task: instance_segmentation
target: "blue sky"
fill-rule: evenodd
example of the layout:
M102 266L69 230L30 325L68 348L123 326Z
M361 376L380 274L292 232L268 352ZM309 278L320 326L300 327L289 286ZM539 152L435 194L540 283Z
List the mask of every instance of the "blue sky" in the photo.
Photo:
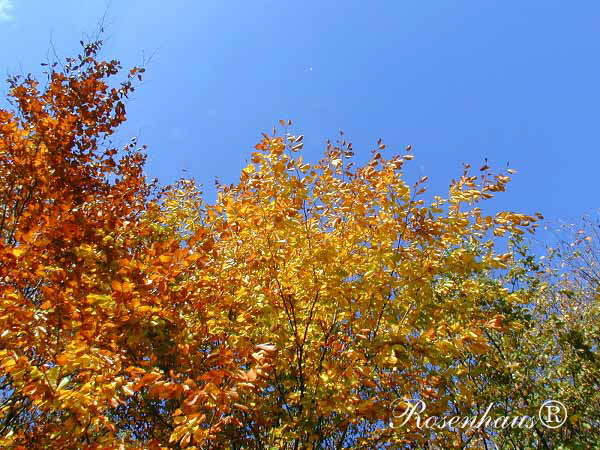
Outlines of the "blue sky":
M187 173L206 185L207 197L214 196L213 181L234 182L263 131L269 131L279 118L293 119L295 132L305 134L305 158L319 159L327 138L335 138L340 127L351 141L360 159L365 160L381 136L392 153L411 143L416 157L406 174L411 181L428 174L434 194L444 194L450 179L459 175L464 161L481 166L485 157L494 168L509 165L518 170L509 191L494 200L494 209L505 208L530 213L540 210L548 219L571 219L598 209L597 171L600 161L598 141L600 110L600 1L533 0L474 1L362 0L249 1L61 0L0 0L0 52L3 73L36 73L51 52L51 41L61 58L76 54L79 40L93 34L106 11L106 44L103 57L120 59L128 67L150 58L146 79L129 106L129 122L122 135L123 143L136 134L149 148L148 174L167 183Z

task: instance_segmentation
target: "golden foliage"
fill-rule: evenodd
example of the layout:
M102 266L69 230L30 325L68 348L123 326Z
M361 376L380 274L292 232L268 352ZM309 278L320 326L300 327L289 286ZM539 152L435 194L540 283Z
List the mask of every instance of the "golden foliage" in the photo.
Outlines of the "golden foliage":
M411 186L403 180L402 170L411 153L385 158L381 140L368 163L354 169L351 143L328 144L324 159L315 164L302 160L303 136L265 135L237 184L221 188L215 205L205 204L192 180L183 180L156 195L143 176L144 153L134 141L121 152L111 147L108 138L125 119L124 99L144 69L133 69L119 88L111 88L108 79L120 70L118 62L97 62L98 44L88 44L81 58L70 60L63 72L50 71L48 86L42 92L33 78L11 80L11 94L18 112L0 111L0 207L0 316L1 446L47 448L219 448L231 445L237 448L330 448L384 442L399 444L427 440L428 433L412 425L402 431L381 424L394 423L392 401L417 395L427 399L431 413L443 411L451 397L457 404L473 402L474 391L457 364L465 354L485 354L491 347L483 330L514 327L488 306L500 297L513 304L526 301L489 277L492 270L505 268L511 253L495 248L493 236L523 233L537 218L507 211L485 216L478 205L506 187L509 174L471 175L467 169L450 187L447 198L424 199L426 177ZM454 438L440 433L440 443L450 448Z

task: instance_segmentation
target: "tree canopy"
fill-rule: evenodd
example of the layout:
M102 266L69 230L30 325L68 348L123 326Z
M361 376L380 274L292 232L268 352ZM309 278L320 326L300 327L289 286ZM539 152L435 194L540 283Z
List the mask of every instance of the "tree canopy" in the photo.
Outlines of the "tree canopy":
M597 327L596 287L557 289L523 247L523 232L532 231L541 216L505 211L487 215L481 205L506 189L514 170L494 174L487 165L474 172L467 164L444 196L426 197L427 176L411 184L402 173L413 157L410 147L394 155L380 140L366 164L356 165L352 145L343 138L327 143L322 161L309 162L302 157L303 136L290 133L291 122L282 119L279 130L262 137L237 183L220 187L215 203L206 201L192 178L162 187L144 177L145 150L134 139L122 150L112 146L111 137L126 120L125 102L145 70L133 67L120 81L113 81L122 71L118 61L99 61L100 42L84 44L82 56L48 67L46 86L30 76L9 79L12 110L0 110L0 445L5 448L482 448L495 442L510 448L554 447L597 426L597 414L582 408L562 434L549 435L545 429L425 428L414 418L401 426L403 414L414 400L426 401L428 415L480 415L490 402L496 415L534 414L540 400L551 394L581 408L598 390ZM589 307L579 316L564 311L559 334L548 309L565 299L579 299Z

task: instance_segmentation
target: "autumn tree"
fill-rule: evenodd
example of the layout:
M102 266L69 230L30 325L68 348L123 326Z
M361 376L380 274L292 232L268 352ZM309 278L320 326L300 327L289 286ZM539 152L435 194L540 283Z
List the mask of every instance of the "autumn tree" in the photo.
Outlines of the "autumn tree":
M212 300L202 294L202 284L193 278L212 252L213 236L201 229L185 241L164 223L154 221L161 208L160 194L143 177L144 153L133 141L121 152L110 143L110 137L125 120L125 100L144 70L134 67L120 84L112 81L122 68L117 61L97 61L100 41L84 45L82 56L49 66L44 87L32 77L11 77L9 98L15 110L0 110L0 447L7 448L155 448L176 441L181 447L193 442L199 445L233 420L231 412L238 398L237 385L253 388L240 366L252 368L252 382L266 365L271 347L232 349L217 328L209 330L202 321L204 306Z
M471 175L466 167L462 176L451 184L448 196L427 202L423 196L426 177L411 186L402 177L403 165L414 157L409 151L387 158L381 141L367 164L354 169L352 145L342 140L328 144L324 159L317 163L305 162L301 155L303 137L277 133L263 137L238 183L220 188L215 205L203 204L191 183L169 202L169 219L189 233L204 228L214 236L214 252L195 277L205 280L205 295L221 299L207 307L207 328L224 327L233 347L253 346L262 341L272 342L278 351L264 388L243 396L246 406L239 415L242 426L228 426L219 438L237 448L372 448L379 445L419 447L430 441L443 448L478 446L488 435L475 429L463 434L448 430L435 433L417 427L414 421L401 429L394 427L402 399L426 399L430 415L442 415L449 411L472 412L478 396L460 362L463 355L482 355L493 349L486 330L503 331L523 324L506 318L495 304L518 305L529 302L524 292L510 289L491 274L504 267L512 255L493 238L519 234L535 222L535 217L507 212L484 216L478 204L505 189L510 174L492 175L485 166L479 175Z
M425 197L426 176L411 185L403 178L404 165L414 157L409 149L394 155L380 140L366 165L354 167L352 145L342 139L327 145L323 159L313 163L302 160L303 137L289 133L289 122L282 121L282 132L264 135L236 184L220 187L215 203L205 201L192 179L159 189L143 177L144 151L133 141L120 151L109 140L125 119L125 101L144 69L133 68L120 84L112 81L121 69L118 61L98 61L99 42L85 45L81 56L50 67L44 88L32 77L9 80L14 111L0 110L0 303L0 445L5 448L417 448L479 448L492 437L485 429L427 431L414 420L401 427L397 416L414 398L427 401L427 415L470 414L485 402L473 380L482 363L493 358L499 338L522 331L525 323L519 308L530 303L531 290L517 288L496 275L515 261L508 240L532 228L537 217L506 211L486 215L479 205L505 189L512 171L494 175L486 165L475 175L467 165L445 196Z

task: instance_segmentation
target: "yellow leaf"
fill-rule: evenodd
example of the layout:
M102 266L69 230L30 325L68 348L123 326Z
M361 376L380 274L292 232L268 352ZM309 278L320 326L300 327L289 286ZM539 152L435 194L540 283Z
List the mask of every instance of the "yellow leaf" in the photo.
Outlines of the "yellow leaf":
M15 257L19 257L25 253L25 249L21 248L13 248L11 251L11 252Z

